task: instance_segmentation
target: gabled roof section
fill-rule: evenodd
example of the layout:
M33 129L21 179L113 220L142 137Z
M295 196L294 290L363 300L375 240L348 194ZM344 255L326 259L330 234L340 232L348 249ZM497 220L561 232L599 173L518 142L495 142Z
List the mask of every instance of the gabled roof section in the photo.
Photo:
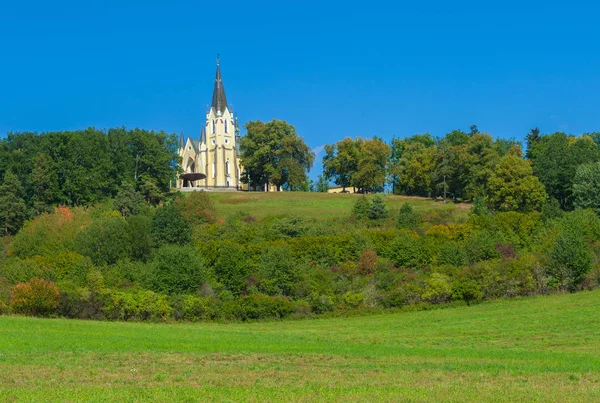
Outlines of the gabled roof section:
M224 112L227 106L228 106L227 102L223 83L220 68L220 60L221 59L217 58L217 67L211 107L217 111Z

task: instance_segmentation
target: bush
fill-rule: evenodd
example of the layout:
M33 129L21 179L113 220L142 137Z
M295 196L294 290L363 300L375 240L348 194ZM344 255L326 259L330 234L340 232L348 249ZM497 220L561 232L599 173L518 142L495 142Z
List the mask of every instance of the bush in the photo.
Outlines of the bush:
M258 288L261 292L270 295L292 295L296 284L299 279L298 274L295 269L295 265L289 247L284 246L268 247L262 254L259 261L258 273L260 277Z
M549 270L549 274L553 277L553 285L560 290L569 290L573 291L583 280L592 267L593 255L587 244L581 231L576 228L566 228L558 235L555 246L551 252L551 258Z
M290 237L295 238L300 237L304 235L308 232L309 226L307 221L305 218L297 216L290 216L288 217L284 217L277 220L271 225L271 229L277 237Z
M154 291L171 295L192 292L197 292L206 278L205 265L202 259L192 247L188 246L164 245L156 251L154 259L152 263L152 279L153 283L151 287Z
M167 320L170 316L173 309L169 304L166 296L155 293L151 291L140 291L132 293L128 293L116 291L112 291L103 295L104 303L102 310L106 315L108 319L128 321L129 320L140 320L163 321Z
M419 223L418 217L410 204L405 202L401 207L398 214L397 219L397 227L400 229L409 229L413 230L417 228Z
M440 273L433 273L430 278L425 281L425 288L420 297L427 302L436 304L443 303L448 301L452 295L452 287L449 279L447 276Z
M190 225L195 225L203 223L211 223L215 221L216 212L213 201L207 192L203 191L193 191L186 196L188 197L179 197L173 202L181 213L186 222Z
M371 204L367 197L366 196L362 196L355 202L352 211L352 216L357 219L362 219L367 218Z
M372 200L369 208L367 212L367 217L371 220L382 220L387 218L389 214L387 208L386 204L381 196L375 196Z
M423 246L423 240L414 232L406 230L401 230L393 243L390 259L391 259L397 267L414 268L421 267L429 263L430 256Z
M456 300L464 300L470 306L471 302L481 300L483 296L480 285L475 280L464 278L460 278L462 279L455 280L452 285L452 298Z
M245 289L250 269L248 260L242 247L224 240L218 249L218 256L215 263L214 270L217 280L235 295L239 295Z
M373 251L369 249L364 249L357 263L357 270L360 274L365 275L372 274L375 270L377 263L377 254Z
M48 316L54 313L59 302L59 290L53 282L42 279L34 278L25 283L20 283L14 286L11 293L11 300L10 305L12 312L28 315L37 316Z
M252 294L252 295L241 297L234 305L238 311L233 313L237 319L244 321L275 318L276 319L282 319L291 315L295 310L294 304L284 297L280 296L270 296L262 294Z
M174 203L170 203L158 209L152 219L150 230L151 236L153 241L156 245L171 244L181 245L189 243L192 239L192 230L189 224L186 220L181 212Z
M76 251L82 255L90 257L95 265L115 264L118 260L131 257L132 252L132 235L129 230L127 222L121 217L107 217L105 216L87 226L84 230L79 233L76 239Z

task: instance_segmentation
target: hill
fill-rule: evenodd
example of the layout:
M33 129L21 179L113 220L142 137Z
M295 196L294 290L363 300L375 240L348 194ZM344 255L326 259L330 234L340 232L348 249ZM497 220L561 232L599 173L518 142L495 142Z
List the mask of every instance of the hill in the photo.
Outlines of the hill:
M600 322L596 319L600 305L600 291L486 303L472 307L345 318L237 324L151 324L38 319L17 317L0 317L0 401L147 401L247 400L356 401L597 401L600 397Z

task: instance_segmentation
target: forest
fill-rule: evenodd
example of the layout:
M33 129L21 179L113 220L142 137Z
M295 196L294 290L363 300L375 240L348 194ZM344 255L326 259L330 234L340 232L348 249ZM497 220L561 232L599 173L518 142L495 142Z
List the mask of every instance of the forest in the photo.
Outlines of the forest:
M516 141L496 139L473 128L469 132L453 131L438 140L427 134L392 140L349 138L325 147L322 176L312 185L307 179L312 157L298 135L281 123L250 126L262 130L261 136L276 133L267 175L277 178L282 189L326 190L329 182L359 189L364 195L329 195L352 198L352 208L339 217L309 217L289 211L256 218L248 201L240 200L237 212L223 215L210 192L180 193L169 188L178 173L177 137L166 133L124 128L36 134L17 133L0 140L0 221L3 235L0 246L0 309L2 313L108 320L177 320L200 321L276 319L400 309L428 309L435 306L468 305L492 299L594 289L600 285L600 152L597 135L542 134L535 128L527 136L526 153ZM397 197L389 193L430 198L428 208L417 211L412 198L390 207ZM242 149L242 161L254 158L251 146ZM264 181L265 170L257 177L246 180Z

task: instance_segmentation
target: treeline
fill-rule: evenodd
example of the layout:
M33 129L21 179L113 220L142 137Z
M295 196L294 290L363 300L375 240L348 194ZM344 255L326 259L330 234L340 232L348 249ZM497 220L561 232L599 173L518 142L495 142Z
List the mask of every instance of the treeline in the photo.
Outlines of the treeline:
M469 201L481 198L489 208L498 211L539 211L547 199L557 201L564 210L571 210L576 207L590 207L600 210L600 192L595 190L600 183L600 132L575 136L559 133L541 135L538 129L532 129L527 136L527 150L524 156L519 142L499 138L495 140L489 135L480 132L473 126L470 133L455 130L440 138L435 138L428 134L420 134L402 139L393 139L389 145L379 138L363 140L347 138L334 144L325 146L326 154L323 159L323 176L318 183L321 189L326 190L321 181L331 181L344 188L353 187L362 192L378 192L389 186L395 194L450 198L454 200Z
M136 129L114 128L104 132L90 128L86 130L42 133L9 133L0 143L0 235L15 234L25 221L43 212L51 211L56 205L77 206L89 205L115 196L122 184L129 183L142 193L148 203L154 203L169 191L170 183L174 181L178 166L177 137L173 134Z
M90 208L62 206L29 222L14 238L4 238L6 253L0 255L0 311L32 315L115 320L187 320L194 321L275 319L387 309L414 309L443 304L470 304L489 299L591 289L600 286L600 218L591 210L580 209L566 213L553 204L546 204L541 212L492 212L478 204L467 217L453 203L418 213L408 203L396 211L389 211L384 198L358 196L352 215L338 219L312 219L296 216L276 216L259 220L245 212L219 220L207 192L195 192L166 202L157 207L148 206L142 194L131 187L121 190L115 199Z

